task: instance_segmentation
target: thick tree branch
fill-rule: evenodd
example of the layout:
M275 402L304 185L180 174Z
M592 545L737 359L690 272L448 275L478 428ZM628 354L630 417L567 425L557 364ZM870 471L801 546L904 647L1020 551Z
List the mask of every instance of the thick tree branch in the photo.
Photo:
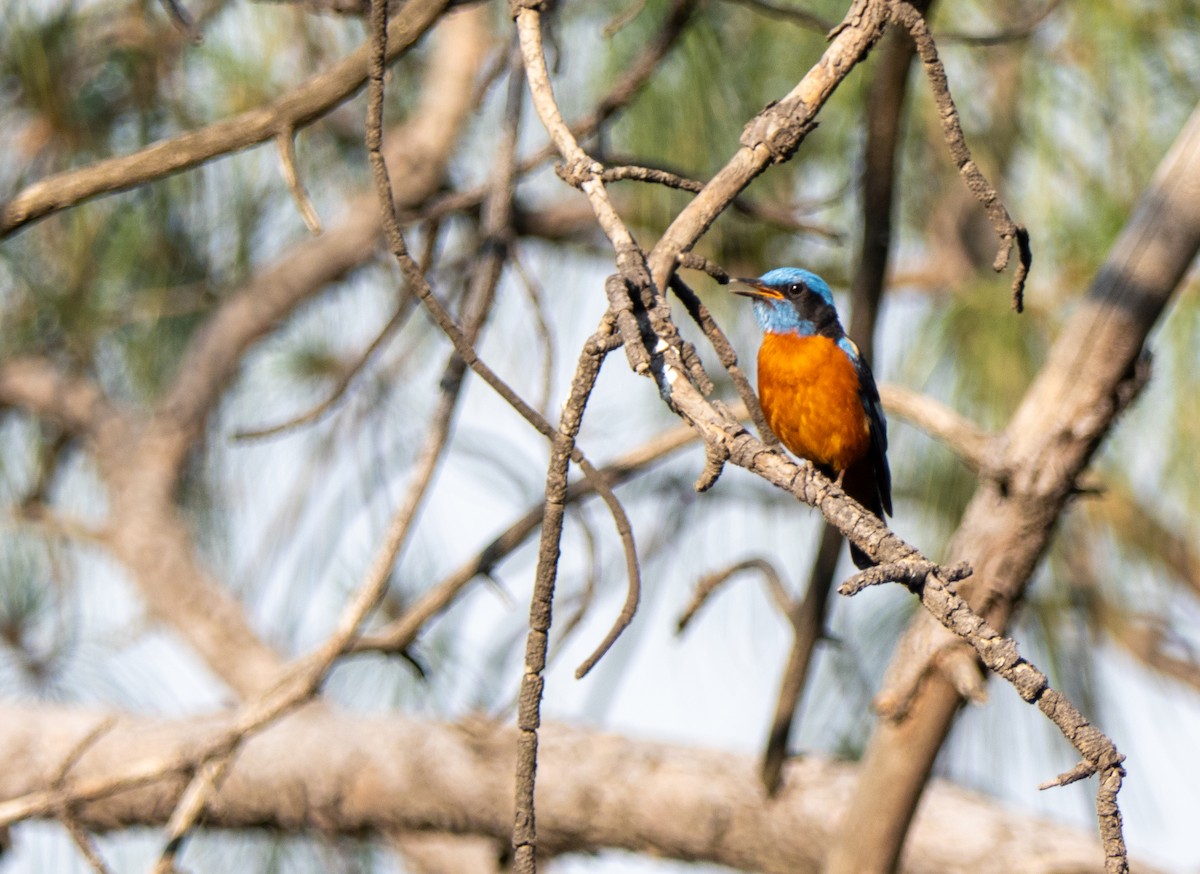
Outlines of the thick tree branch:
M774 874L817 874L828 849L833 827L861 769L808 756L785 765L786 787L774 801L763 796L752 758L641 741L552 725L542 730L538 839L549 853L588 852L609 847ZM390 830L455 832L504 839L510 830L516 730L481 721L444 725L399 717L375 718L310 709L292 714L246 743L205 813L208 828L273 828L296 832L317 823L327 832L346 834ZM81 825L95 831L163 823L171 811L193 752L232 727L228 715L175 721L123 717L78 755L60 792L46 791L66 760L107 715L51 706L9 707L0 723L0 757L11 764L0 775L0 822L51 815L64 798L95 800L73 805ZM1014 813L975 794L935 781L918 820L905 869L908 874L1051 874L1063 871L1100 871L1094 837ZM113 794L101 790L142 762L159 764L158 776L138 788Z
M976 572L973 580L960 586L974 610L1000 630L1006 625L1050 539L1079 475L1127 401L1127 387L1142 381L1137 372L1145 340L1200 248L1200 112L1198 108L1176 140L1083 301L1054 344L1046 364L1027 393L1004 436L999 478L981 481L949 549L951 560L971 560ZM914 698L906 690L884 689L892 698L911 699L902 721L882 720L868 748L866 770L831 869L845 874L890 870L899 855L907 822L960 702L955 690L938 676L929 676ZM912 674L905 666L924 664L955 641L925 614L919 614L892 660L896 673ZM1110 815L1110 798L1097 797L1101 814ZM1118 858L1110 858L1111 871L1125 870Z

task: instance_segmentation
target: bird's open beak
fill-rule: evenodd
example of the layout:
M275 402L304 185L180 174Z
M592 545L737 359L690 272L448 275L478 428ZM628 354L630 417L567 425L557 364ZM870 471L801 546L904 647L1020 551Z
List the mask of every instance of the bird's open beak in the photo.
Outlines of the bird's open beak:
M776 289L763 284L756 278L737 278L730 282L729 288L733 293L743 296L767 300L778 300L783 299L782 293Z

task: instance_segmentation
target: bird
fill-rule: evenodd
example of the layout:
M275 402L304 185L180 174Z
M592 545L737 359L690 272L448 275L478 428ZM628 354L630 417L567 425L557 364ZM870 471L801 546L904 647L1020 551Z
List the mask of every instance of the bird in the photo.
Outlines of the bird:
M758 277L734 280L732 291L753 300L756 318L763 333L757 359L757 379L760 402L768 426L791 453L809 461L879 519L892 514L891 478L887 455L887 426L878 390L868 362L842 328L829 285L815 273L797 267L780 267ZM875 563L860 549L851 543L851 556L857 568L866 569Z

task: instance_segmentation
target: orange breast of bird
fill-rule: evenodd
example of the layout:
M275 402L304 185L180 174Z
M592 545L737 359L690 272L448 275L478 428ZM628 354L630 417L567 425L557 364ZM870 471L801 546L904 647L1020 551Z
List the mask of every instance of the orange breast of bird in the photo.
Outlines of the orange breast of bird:
M766 333L758 353L758 382L760 399L768 425L790 451L796 455L840 473L865 455L870 447L870 424L859 395L859 380L854 364L835 342L826 337Z

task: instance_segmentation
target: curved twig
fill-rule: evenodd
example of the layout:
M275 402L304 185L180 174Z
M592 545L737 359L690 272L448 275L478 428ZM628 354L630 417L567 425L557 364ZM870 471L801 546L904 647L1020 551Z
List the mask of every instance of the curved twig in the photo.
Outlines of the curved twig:
M320 218L300 178L296 163L295 137L296 133L292 127L285 127L276 134L276 142L280 157L281 169L287 186L307 228L314 235L320 234L322 230Z
M792 600L785 587L778 571L768 560L761 558L752 558L740 561L720 570L707 574L697 582L692 599L676 621L676 634L682 634L700 610L716 592L723 585L736 575L751 570L759 572L772 602L784 617L787 618L792 608Z
M958 117L958 113L950 93L946 75L923 15L905 0L890 0L891 19L909 32L924 65L938 111L945 139L953 160L968 189L984 207L1001 243L992 268L999 273L1007 266L1015 242L1019 259L1012 283L1012 306L1017 313L1022 312L1024 287L1032 259L1028 232L1024 226L1016 223L1011 217L995 189L987 180L971 157Z

